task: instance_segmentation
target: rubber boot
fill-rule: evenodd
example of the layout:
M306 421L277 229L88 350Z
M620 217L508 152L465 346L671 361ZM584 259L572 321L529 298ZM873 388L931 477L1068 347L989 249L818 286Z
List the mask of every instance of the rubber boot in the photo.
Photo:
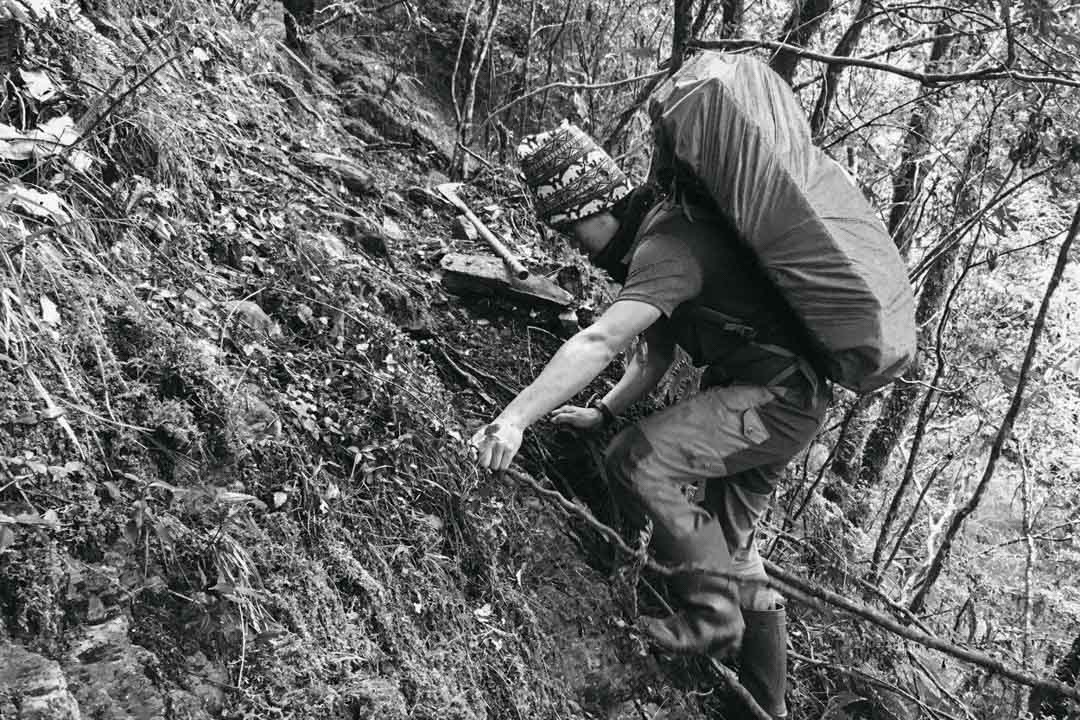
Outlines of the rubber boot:
M643 630L655 644L668 651L681 654L709 654L720 656L735 653L743 634L744 620L739 608L737 585L727 579L700 572L678 576L674 583L674 588L684 601L685 609L667 618L642 618Z
M739 680L764 710L777 720L788 717L785 699L787 672L787 644L786 611L780 604L775 610L762 610L742 609L745 626L739 658Z

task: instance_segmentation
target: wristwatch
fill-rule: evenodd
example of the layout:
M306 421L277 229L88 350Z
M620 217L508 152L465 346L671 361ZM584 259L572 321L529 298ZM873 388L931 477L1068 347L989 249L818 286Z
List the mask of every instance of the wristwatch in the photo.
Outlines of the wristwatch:
M599 398L594 398L589 402L588 407L599 411L603 420L602 427L608 427L616 422L617 418L607 405Z

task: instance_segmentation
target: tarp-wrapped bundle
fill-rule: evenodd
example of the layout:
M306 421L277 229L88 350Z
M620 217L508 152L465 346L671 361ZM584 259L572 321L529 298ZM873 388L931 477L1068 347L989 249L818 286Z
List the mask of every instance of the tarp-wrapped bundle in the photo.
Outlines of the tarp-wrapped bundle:
M833 380L856 391L871 391L898 377L914 358L916 342L912 291L902 259L876 213L843 168L813 144L806 117L787 84L766 65L750 57L704 53L692 59L654 91L649 104L658 151L656 163L672 165L680 175L690 175L729 218L818 345L819 361Z

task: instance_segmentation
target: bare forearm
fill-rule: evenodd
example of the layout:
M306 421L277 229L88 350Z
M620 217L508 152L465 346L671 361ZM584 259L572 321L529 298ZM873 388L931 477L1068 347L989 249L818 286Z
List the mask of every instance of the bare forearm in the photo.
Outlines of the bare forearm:
M620 415L655 387L665 373L670 363L665 363L661 358L655 358L649 363L639 351L628 366L625 373L615 387L603 398L603 402L613 414Z
M521 392L493 422L476 431L470 442L477 452L477 465L494 470L504 470L510 465L521 446L524 430L541 417L562 405L586 386L637 336L653 326L661 312L651 304L634 300L616 300L597 321L568 340L556 353L537 379Z
M616 354L608 345L583 331L570 339L558 350L538 377L515 398L503 411L497 420L509 421L522 428L528 427L538 419L563 404L579 392L604 370Z

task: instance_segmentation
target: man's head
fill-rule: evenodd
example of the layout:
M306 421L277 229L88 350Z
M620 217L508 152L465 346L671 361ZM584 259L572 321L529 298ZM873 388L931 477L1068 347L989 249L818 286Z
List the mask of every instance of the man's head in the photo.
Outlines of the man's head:
M575 126L565 121L553 130L524 138L517 150L526 182L535 195L538 217L551 227L567 234L588 254L595 255L609 243L620 223L609 211L632 190L630 182L607 153L591 137Z

